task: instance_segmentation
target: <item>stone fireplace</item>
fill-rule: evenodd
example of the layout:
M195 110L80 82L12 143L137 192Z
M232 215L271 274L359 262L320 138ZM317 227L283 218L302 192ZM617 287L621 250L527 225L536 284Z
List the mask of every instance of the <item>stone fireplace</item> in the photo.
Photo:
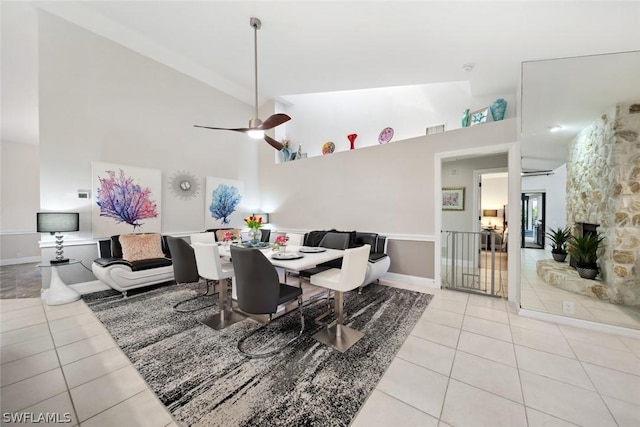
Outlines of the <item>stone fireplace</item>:
M567 224L574 224L573 233L598 232L605 238L598 259L604 289L603 298L615 303L630 305L640 305L640 103L623 103L617 105L614 111L603 115L590 126L586 128L571 142L567 170ZM599 223L596 232L591 228Z

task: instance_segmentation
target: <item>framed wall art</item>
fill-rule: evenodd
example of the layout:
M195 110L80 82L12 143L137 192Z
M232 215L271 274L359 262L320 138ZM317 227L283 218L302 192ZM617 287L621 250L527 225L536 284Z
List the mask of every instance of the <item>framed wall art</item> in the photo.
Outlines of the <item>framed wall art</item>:
M442 189L442 210L459 211L463 211L465 208L465 187L447 187Z
M212 177L206 177L205 229L222 228L240 228L244 226L242 211L238 210L243 206L244 186L241 181Z
M161 174L160 170L93 161L92 166L92 192L95 196L95 201L92 205L92 233L94 237L100 238L114 235L141 232L161 232Z

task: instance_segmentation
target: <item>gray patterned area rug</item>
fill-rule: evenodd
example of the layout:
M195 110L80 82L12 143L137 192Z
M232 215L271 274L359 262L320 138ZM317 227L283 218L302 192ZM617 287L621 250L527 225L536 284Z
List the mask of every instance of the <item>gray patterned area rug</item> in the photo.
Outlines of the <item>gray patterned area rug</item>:
M167 286L124 299L110 297L86 301L160 399L178 421L186 425L215 426L347 426L351 421L375 386L431 300L431 295L373 284L366 287L361 295L351 291L345 295L346 324L365 333L364 337L344 354L327 347L311 338L317 327L312 320L327 307L317 302L304 306L307 329L299 339L274 356L263 359L248 359L237 350L236 341L261 325L252 319L242 321L220 331L213 330L198 321L218 311L216 306L191 313L177 313L171 308L175 303L196 294L195 288L182 285ZM299 329L299 316L296 310L272 322L252 339L254 349L260 343L270 346L295 335ZM198 299L193 304L212 304L215 297Z

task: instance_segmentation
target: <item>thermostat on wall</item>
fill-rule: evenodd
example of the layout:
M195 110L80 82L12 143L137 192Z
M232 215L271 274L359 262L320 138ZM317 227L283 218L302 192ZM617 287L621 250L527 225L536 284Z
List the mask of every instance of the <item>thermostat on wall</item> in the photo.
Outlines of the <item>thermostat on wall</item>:
M81 199L89 199L90 197L90 191L86 190L78 190L78 198Z

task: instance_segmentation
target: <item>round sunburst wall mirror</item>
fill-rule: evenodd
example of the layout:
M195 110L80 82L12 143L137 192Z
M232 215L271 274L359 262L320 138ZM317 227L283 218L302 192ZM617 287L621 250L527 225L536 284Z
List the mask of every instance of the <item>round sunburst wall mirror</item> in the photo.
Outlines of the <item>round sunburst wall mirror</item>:
M179 198L186 200L195 197L198 193L201 185L193 174L183 171L179 171L172 175L169 181L170 191Z

